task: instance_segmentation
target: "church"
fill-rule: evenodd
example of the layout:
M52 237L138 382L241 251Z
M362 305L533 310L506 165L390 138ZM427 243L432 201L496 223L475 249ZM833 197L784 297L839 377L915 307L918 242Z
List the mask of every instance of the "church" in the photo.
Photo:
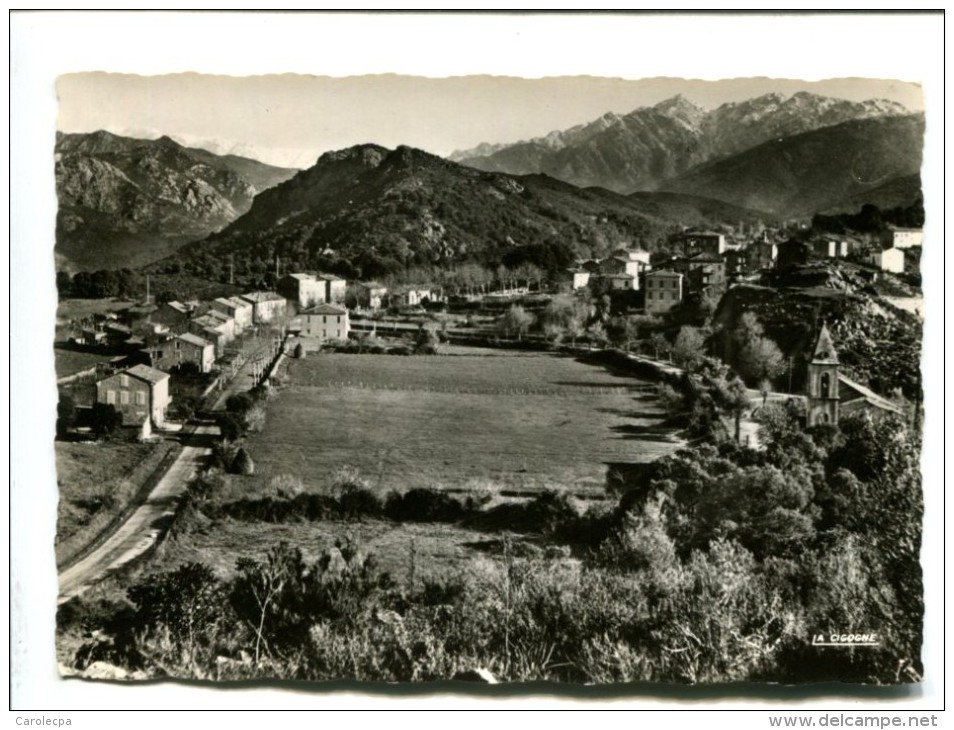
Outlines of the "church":
M815 340L807 367L807 375L805 385L805 423L807 427L823 424L837 425L841 417L862 411L869 411L875 416L889 414L904 416L904 412L899 406L840 373L838 355L827 326L822 325Z

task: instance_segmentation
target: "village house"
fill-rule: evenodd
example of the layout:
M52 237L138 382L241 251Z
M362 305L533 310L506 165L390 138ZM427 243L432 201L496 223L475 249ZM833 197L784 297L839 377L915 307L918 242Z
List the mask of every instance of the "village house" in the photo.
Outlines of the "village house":
M905 267L905 251L897 248L890 248L881 251L877 251L869 254L868 258L868 262L882 270L898 274L904 273Z
M776 268L783 270L795 266L805 265L808 261L811 253L811 249L809 245L803 242L793 239L783 243L778 246L778 250L776 264Z
M638 290L639 286L639 281L638 277L628 273L619 273L615 274L606 274L599 278L608 283L610 290L617 291L629 291Z
M149 317L150 323L164 325L170 331L178 333L187 331L189 322L195 314L199 314L196 310L196 306L192 303L185 303L177 301L163 302Z
M237 333L235 320L230 316L220 311L214 309L210 309L201 317L216 321L223 327L229 341L231 341L236 337Z
M727 247L725 234L708 231L700 232L684 232L681 237L682 247L682 254L687 257L702 253L708 253L718 255L724 253Z
M903 227L889 226L887 230L882 233L881 240L883 248L892 248L905 249L913 247L921 247L923 243L923 229L919 228L907 228Z
M300 324L300 331L299 336L306 350L319 348L321 343L330 339L339 340L346 339L350 330L349 313L347 309L330 304L323 303L304 310L299 314Z
M746 249L729 249L723 255L726 276L742 276L748 272L748 253Z
M848 252L848 244L846 240L827 237L813 240L810 244L813 255L817 258L843 258L847 256Z
M612 256L616 258L623 258L640 263L641 265L636 273L642 273L651 269L651 253L638 247L637 248L629 249L623 247L617 249L613 252ZM633 273L631 270L626 273Z
M296 303L298 309L304 309L319 303L339 303L345 301L347 284L346 279L330 274L291 273L287 275L280 280L277 288L279 293L287 299Z
M313 275L305 273L289 273L280 279L276 288L279 294L295 304L301 310L324 301L324 282L319 282Z
M136 365L97 382L97 402L112 405L121 413L124 425L140 425L149 420L153 426L160 428L164 425L166 410L170 404L169 385L170 376L166 373L145 365Z
M143 351L148 355L152 367L167 372L180 366L184 363L192 363L203 373L211 372L215 358L215 344L191 333L185 333L160 343Z
M237 297L222 297L214 300L211 304L211 309L221 313L229 317L233 320L235 334L240 334L247 328L252 326L253 322L253 307L250 303Z
M277 322L285 318L288 300L276 293L267 291L258 291L244 294L240 298L252 304L253 308L253 323L258 324Z
M224 354L226 346L232 341L231 328L228 323L220 320L209 313L196 318L190 321L190 332L214 344L216 357L220 357Z
M726 279L726 266L722 256L706 252L702 252L689 257L673 261L673 269L686 276L687 286L693 289L701 289L709 287L719 287L724 286Z
M393 307L416 306L429 303L436 300L433 290L429 287L402 287L388 294L387 298L388 306Z
M645 309L648 314L659 314L667 312L674 306L680 303L683 297L683 282L684 278L682 274L671 270L662 269L649 272L645 277Z
M324 283L324 297L323 301L326 303L340 304L344 302L346 297L347 280L332 274L325 274L319 273L316 277L320 283Z
M774 242L762 240L754 242L749 245L746 250L747 256L747 263L751 270L769 269L774 268L778 255L778 245Z
M388 291L386 287L376 282L360 282L356 288L356 295L357 305L363 308L376 310L380 308L384 299Z
M585 269L579 268L574 269L568 269L566 272L567 276L565 280L573 292L587 287L590 281L591 273Z
M85 327L73 334L69 339L76 345L92 347L106 345L107 337L105 332L95 327Z
M637 282L643 266L641 261L621 256L614 256L601 261L600 273L605 276L624 274L632 276ZM638 288L638 284L633 288Z

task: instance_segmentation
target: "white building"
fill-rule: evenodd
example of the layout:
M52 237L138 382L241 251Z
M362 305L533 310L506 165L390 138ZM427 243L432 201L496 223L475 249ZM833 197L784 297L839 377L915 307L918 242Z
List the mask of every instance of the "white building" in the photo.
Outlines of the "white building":
M923 229L917 228L892 227L882 234L882 243L884 248L890 248L905 249L913 247L920 247L923 243Z
M883 271L900 274L904 272L905 256L903 250L896 248L889 248L869 255L869 262Z

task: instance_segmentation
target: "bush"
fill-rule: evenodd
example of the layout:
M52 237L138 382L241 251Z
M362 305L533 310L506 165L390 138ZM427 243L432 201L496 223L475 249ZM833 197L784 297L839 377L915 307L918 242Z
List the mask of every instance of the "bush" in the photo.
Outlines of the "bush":
M445 492L431 488L415 488L402 493L392 491L387 496L384 507L384 513L390 519L397 521L422 522L449 522L461 519L467 515L469 510L457 499Z
M243 448L239 448L231 464L231 473L247 476L254 474L255 468L254 463L247 451Z
M304 493L304 487L302 481L298 478L288 474L279 474L268 481L268 490L273 493L276 498L283 499L293 499Z
M225 413L217 416L216 421L219 428L222 439L229 441L233 441L237 440L243 436L245 431L245 426L243 419L232 413Z
M90 423L93 433L98 437L107 439L113 436L122 426L123 419L121 414L113 404L95 403L92 408L90 415Z
M240 417L244 417L254 404L254 398L248 393L237 393L228 397L226 401L226 409L228 413L233 414Z
M376 517L382 514L383 508L382 500L370 488L354 485L347 485L340 490L337 500L341 517L346 520L359 519L363 517Z
M65 394L60 396L57 408L56 435L61 437L66 435L76 422L77 414L73 399L68 395Z

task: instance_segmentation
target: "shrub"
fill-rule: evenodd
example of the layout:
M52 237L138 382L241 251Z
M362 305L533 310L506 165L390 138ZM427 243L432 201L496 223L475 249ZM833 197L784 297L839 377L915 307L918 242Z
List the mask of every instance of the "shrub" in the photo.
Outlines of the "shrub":
M402 493L392 491L387 496L384 507L384 512L387 517L396 521L427 522L447 522L460 520L469 512L460 501L444 491L428 488L415 488Z
M216 421L219 428L222 439L229 441L234 441L242 437L245 431L244 420L232 413L224 413L217 416Z
M118 432L122 425L123 417L113 404L96 403L92 407L90 415L90 423L93 433L100 438L110 438Z
M236 415L243 418L255 402L253 398L249 393L237 393L228 397L226 401L226 409L228 413Z
M243 448L239 448L232 462L231 467L231 473L248 476L254 474L255 468L254 463L247 451Z
M56 435L61 437L67 434L70 429L75 425L77 414L73 399L68 395L65 394L60 396L57 408Z
M279 474L268 481L268 490L274 494L274 496L280 499L293 499L304 493L304 487L302 481L298 478L288 474Z

